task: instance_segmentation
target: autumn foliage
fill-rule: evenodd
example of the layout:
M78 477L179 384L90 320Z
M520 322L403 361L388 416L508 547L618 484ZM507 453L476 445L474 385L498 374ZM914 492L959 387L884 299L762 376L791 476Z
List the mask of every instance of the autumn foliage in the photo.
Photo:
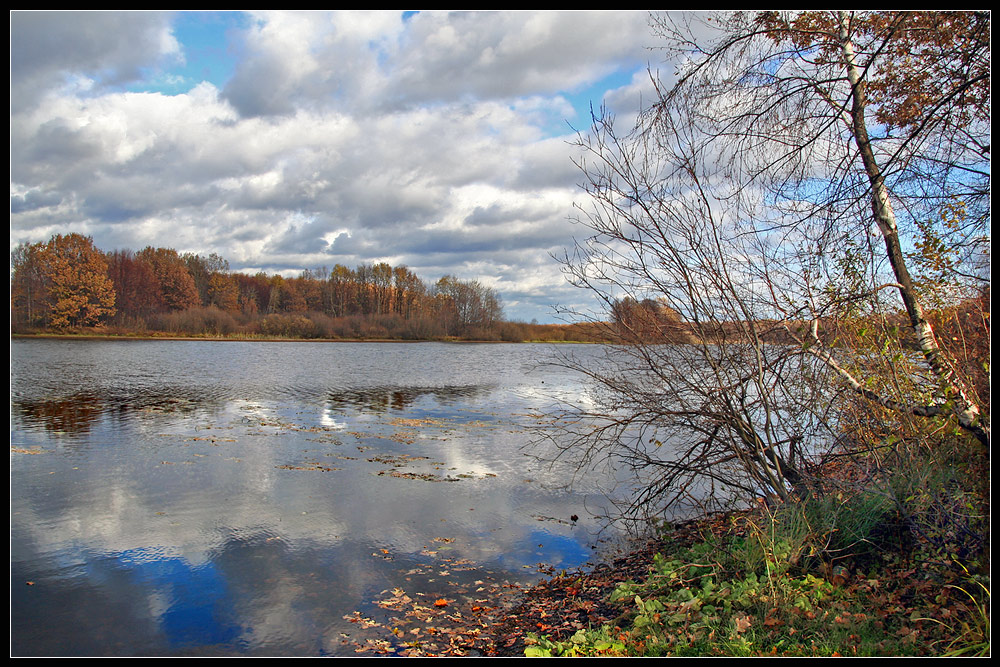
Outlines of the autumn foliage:
M46 244L37 244L21 250L16 256L23 263L16 268L12 288L12 305L22 318L31 318L55 329L95 325L115 314L115 292L108 274L108 266L103 254L94 248L92 240L77 234L55 235Z
M21 244L11 254L11 322L14 333L101 328L105 333L123 334L297 338L426 340L453 337L481 340L593 340L601 337L597 327L582 325L541 325L506 321L498 292L478 281L446 276L430 287L407 267L380 263L350 268L339 264L330 269L305 270L295 277L231 272L228 261L213 253L205 256L149 246L139 251L120 249L105 253L95 247L92 239L78 234L57 235L45 243Z

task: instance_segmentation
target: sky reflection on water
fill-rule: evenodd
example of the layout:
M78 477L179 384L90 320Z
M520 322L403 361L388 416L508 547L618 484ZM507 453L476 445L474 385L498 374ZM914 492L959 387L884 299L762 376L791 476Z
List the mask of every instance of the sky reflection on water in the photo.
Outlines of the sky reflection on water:
M545 348L522 345L479 346L360 344L18 341L12 342L11 461L11 620L12 655L348 655L358 628L343 618L355 611L386 615L374 603L385 592L399 587L431 599L467 589L474 580L531 582L539 562L566 569L583 564L592 553L597 525L586 510L603 505L598 476L571 492L562 489L567 471L534 466L523 453L532 419L549 393L581 392L577 378L535 368Z

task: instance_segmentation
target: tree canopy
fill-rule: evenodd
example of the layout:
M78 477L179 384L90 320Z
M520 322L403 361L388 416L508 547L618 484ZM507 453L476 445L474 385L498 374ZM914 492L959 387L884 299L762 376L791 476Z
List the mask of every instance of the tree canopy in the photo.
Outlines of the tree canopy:
M252 275L231 271L228 261L213 252L207 256L150 246L137 252L121 249L105 253L95 247L91 238L73 234L53 236L47 243L21 244L11 254L11 323L16 328L64 329L110 325L137 333L150 329L189 334L222 334L238 332L287 337L372 338L386 337L412 339L449 337L520 340L530 336L526 325L505 322L500 294L479 281L444 276L430 289L409 267L380 263L305 270L293 278L259 272Z
M108 266L103 254L94 247L92 239L78 234L54 235L48 242L24 247L15 252L13 259L15 273L12 283L12 300L14 305L21 308L29 319L40 322L57 329L80 326L91 326L115 314L115 293L112 282L108 275Z

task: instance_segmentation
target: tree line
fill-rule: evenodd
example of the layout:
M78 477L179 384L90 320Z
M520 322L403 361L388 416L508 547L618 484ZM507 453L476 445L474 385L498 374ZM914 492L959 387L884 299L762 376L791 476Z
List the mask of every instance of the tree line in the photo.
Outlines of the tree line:
M207 334L222 335L241 334L303 338L381 338L426 339L448 337L491 340L526 339L533 335L564 336L557 326L529 325L505 321L500 294L477 280L461 280L448 274L430 286L405 266L391 266L386 263L362 264L353 269L343 265L302 271L297 277L231 271L228 261L213 252L207 256L164 248L102 252L89 237L73 233L53 236L46 242L19 245L11 254L11 324L14 332L57 331L97 327L124 333L156 331L192 335Z

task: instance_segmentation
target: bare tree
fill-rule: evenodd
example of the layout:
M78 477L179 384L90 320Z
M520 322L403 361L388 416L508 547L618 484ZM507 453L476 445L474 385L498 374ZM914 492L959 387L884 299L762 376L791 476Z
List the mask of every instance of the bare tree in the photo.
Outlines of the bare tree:
M847 391L886 408L914 415L948 417L988 447L989 410L939 342L928 316L927 301L962 297L961 287L981 290L989 281L967 267L989 249L989 102L988 16L968 11L943 20L930 13L753 13L654 17L653 27L679 66L671 85L652 75L659 96L624 132L604 109L578 143L589 203L578 220L590 234L562 259L569 279L601 296L611 313L626 299L661 303L687 325L690 341L680 346L647 317L641 331L617 321L623 344L602 369L585 368L603 389L599 409L583 415L572 449L626 460L643 479L638 501L676 502L707 480L734 492L787 498L807 490L811 465L843 436L836 419L838 401ZM933 238L938 260L949 255L947 280L928 278L919 260ZM844 345L844 328L861 328L871 323L877 345Z
M726 199L712 198L705 184L712 172L690 149L690 127L681 127L672 117L661 120L664 141L654 141L643 131L618 138L611 118L603 117L580 143L587 156L580 164L589 178L585 186L594 205L582 221L593 235L563 259L567 274L574 283L598 294L610 312L620 312L628 301L641 304L656 298L656 317L649 305L615 321L615 334L622 344L610 350L601 366L571 364L590 376L599 388L596 409L578 414L569 427L575 437L561 440L573 455L606 456L635 470L642 484L630 512L710 497L719 501L763 495L784 498L807 491L811 462L835 442L827 414L830 405L828 369L782 344L767 284L760 275L761 240L746 234Z
M449 325L450 333L458 335L468 335L474 332L480 333L487 332L503 320L503 308L499 294L493 289L486 286L476 280L462 281L448 274L437 281L434 288L436 295L443 300L442 306L452 320Z

